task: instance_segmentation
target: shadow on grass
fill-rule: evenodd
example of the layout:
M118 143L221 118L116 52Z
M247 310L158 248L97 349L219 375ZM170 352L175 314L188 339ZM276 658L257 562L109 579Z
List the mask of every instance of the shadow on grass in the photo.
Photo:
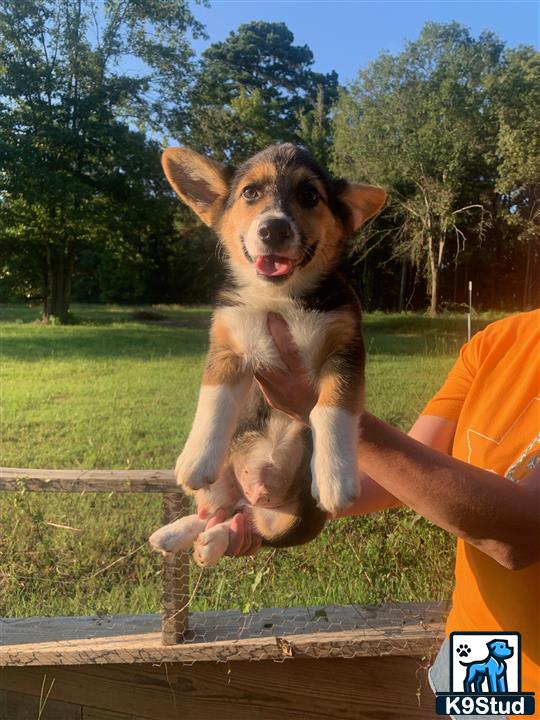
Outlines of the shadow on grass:
M144 360L172 357L200 357L207 349L211 309L207 307L156 306L140 308L115 306L75 305L73 309L78 323L73 325L43 326L36 321L39 309L13 305L2 305L0 309L0 320L5 323L2 334L0 354L4 357L32 361L47 359L89 358L117 359L123 357ZM365 342L368 355L398 357L456 355L467 338L467 321L465 315L447 314L434 318L415 313L387 314L378 312L364 315ZM479 330L500 316L491 314L473 318L473 333Z
M141 323L169 325L179 327L205 328L209 327L211 316L211 308L203 306L188 307L174 305L132 306L82 304L73 304L70 310L70 322L65 325L69 327L83 325L100 326L121 323ZM21 325L34 324L39 326L42 315L42 306L0 303L0 322Z
M107 359L114 360L125 358L141 360L145 361L171 357L199 359L206 350L208 343L208 334L206 329L196 329L176 327L159 327L155 325L133 327L109 326L68 326L52 327L26 326L3 332L0 347L0 356L30 362L37 362L45 360L82 359Z

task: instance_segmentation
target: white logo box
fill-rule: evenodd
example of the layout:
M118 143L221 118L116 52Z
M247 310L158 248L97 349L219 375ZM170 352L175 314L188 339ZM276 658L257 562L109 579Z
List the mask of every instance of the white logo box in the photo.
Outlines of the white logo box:
M521 641L520 634L516 632L453 632L450 637L450 692L464 693L464 681L467 671L467 667L460 664L460 661L466 663L481 662L489 658L489 649L487 644L493 640L504 640L513 651L512 657L504 659L507 670L507 692L514 693L521 693L521 669L520 664ZM489 693L486 682L482 689L482 693ZM465 649L469 650L468 654L464 654Z

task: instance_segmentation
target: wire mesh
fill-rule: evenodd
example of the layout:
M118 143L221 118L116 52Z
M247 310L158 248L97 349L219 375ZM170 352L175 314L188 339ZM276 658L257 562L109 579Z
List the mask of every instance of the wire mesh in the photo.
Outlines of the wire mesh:
M318 539L308 545L287 550L263 550L253 557L223 559L216 568L199 568L185 552L163 559L148 548L147 537L158 527L190 512L188 500L180 493L148 494L34 493L21 489L0 496L0 526L9 529L0 542L0 664L143 661L147 662L248 659L284 660L290 657L356 657L366 655L399 654L429 656L441 637L445 603L425 602L431 598L441 599L450 586L452 548L445 545L445 537L409 511L331 522ZM403 584L419 551L423 551L428 566L438 557L441 574L415 589ZM398 527L405 527L407 543L395 534ZM380 543L380 556L374 555L373 539ZM362 558L368 541L370 557Z

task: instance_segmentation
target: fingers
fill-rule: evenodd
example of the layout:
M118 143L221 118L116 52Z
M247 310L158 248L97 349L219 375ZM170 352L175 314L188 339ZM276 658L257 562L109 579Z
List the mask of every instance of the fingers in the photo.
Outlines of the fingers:
M213 514L206 524L205 529L209 529L223 522L226 518L226 513L221 507ZM206 515L202 518L207 517L208 513L206 511Z
M267 318L267 323L268 329L278 350L282 360L292 374L297 376L305 374L305 371L300 354L287 324L281 315L269 312Z
M244 513L238 513L231 519L229 538L229 546L227 550L227 554L235 557L255 554L262 544L262 540L253 530L251 524Z

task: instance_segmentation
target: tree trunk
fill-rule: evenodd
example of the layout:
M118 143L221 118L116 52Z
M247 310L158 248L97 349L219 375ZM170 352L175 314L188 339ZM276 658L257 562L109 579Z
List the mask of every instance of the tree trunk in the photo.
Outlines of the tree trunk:
M436 317L438 313L439 274L442 264L445 249L446 239L443 233L438 240L437 256L435 256L433 244L433 238L429 236L429 257L431 277L431 290L430 313L430 317Z
M71 284L74 266L75 245L70 240L65 247L51 245L47 246L47 290L44 304L43 317L44 322L50 322L54 317L61 322L67 322L71 296Z
M428 251L430 275L429 279L430 299L430 309L429 313L430 317L437 317L438 291L438 264L434 254L433 243L433 239L430 235L428 242Z
M527 310L531 309L532 303L531 304L532 296L532 287L533 281L532 272L533 240L529 239L527 243L526 263L524 284L523 285L523 294L522 309Z
M403 312L405 307L405 297L407 280L408 268L408 258L403 256L401 265L401 269L400 288L398 302L398 312Z
M436 317L438 313L437 307L438 303L438 271L437 266L433 265L431 270L432 274L431 279L431 288L430 311L430 317Z

